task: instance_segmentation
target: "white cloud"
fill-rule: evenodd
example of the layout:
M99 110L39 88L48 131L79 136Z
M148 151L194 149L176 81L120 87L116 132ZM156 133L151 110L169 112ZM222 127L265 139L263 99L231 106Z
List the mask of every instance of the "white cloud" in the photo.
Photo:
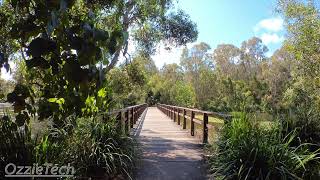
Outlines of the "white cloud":
M260 38L263 42L265 45L276 44L282 43L284 40L285 39L283 35L284 26L284 22L282 18L280 17L272 17L270 18L264 19L257 23L253 29L256 36Z
M284 39L284 37L282 36L277 35L279 34L273 33L263 33L260 38L261 38L262 42L266 45L273 43L274 44L282 42Z
M254 31L257 32L261 30L271 31L273 32L277 32L283 30L283 19L280 17L276 17L274 18L270 18L261 20L254 28Z

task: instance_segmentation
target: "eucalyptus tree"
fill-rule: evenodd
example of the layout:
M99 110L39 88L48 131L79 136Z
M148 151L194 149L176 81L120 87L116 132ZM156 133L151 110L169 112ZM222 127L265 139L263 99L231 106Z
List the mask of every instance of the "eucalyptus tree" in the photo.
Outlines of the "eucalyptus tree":
M212 48L206 43L202 42L198 44L196 44L190 48L185 48L182 53L180 60L180 64L185 74L185 81L193 86L193 88L195 92L197 105L200 103L200 107L204 103L207 96L203 93L204 91L203 87L199 85L201 74L204 71L209 71L212 67L212 57L210 52L209 54L209 50Z
M260 64L268 59L266 56L267 51L268 53L268 48L263 44L261 39L256 37L253 37L248 40L242 42L241 47L241 54L240 61L242 78L247 80L251 79L261 72L259 65Z
M239 71L238 66L238 65L240 62L240 60L241 50L237 47L231 44L221 44L217 46L213 53L213 59L215 66L215 67L219 72L225 76L228 76L234 79L237 79L239 75L237 72Z

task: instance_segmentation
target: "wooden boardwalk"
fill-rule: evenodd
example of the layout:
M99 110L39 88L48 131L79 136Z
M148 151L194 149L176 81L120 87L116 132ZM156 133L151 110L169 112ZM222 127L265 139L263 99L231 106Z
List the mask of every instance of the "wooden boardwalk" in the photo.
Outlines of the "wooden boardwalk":
M203 152L199 140L189 135L191 133L186 130L182 130L181 126L176 124L158 109L155 107L149 107L145 116L141 121L136 130L136 136L141 145L142 151L142 159L137 167L138 171L136 177L133 179L142 180L189 180L199 180L206 179L206 169L203 162Z

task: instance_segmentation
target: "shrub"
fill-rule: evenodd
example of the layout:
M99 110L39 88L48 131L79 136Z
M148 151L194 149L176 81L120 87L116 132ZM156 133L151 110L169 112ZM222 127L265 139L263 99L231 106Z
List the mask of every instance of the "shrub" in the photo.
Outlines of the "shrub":
M72 135L67 138L67 145L66 150L63 154L66 163L71 163L76 169L76 175L80 177L105 177L111 178L120 175L124 178L130 178L130 173L132 169L135 156L135 141L129 137L124 136L116 130L115 123L111 122L103 123L91 118L82 118L79 119Z
M69 162L76 170L76 178L81 177L89 178L90 177L97 177L107 179L119 178L125 179L129 179L133 169L133 164L137 154L135 141L129 137L123 135L117 131L116 124L111 120L105 123L93 118L83 118L77 119L71 124L67 124L65 128L51 129L49 133L39 138L38 137L32 138L28 125L19 128L8 116L0 120L0 177L4 177L4 167L9 163L25 165L51 163L62 165L67 165Z
M263 127L256 123L249 120L245 114L235 119L229 124L226 125L222 131L221 136L216 147L215 155L209 160L211 167L211 169L216 177L224 179L297 179L301 178L304 179L319 178L319 158L316 157L319 155L319 150L311 153L308 148L310 144L301 144L296 147L291 147L291 144L296 135L296 130L283 137L280 123L271 124L269 128Z
M21 163L28 164L32 164L33 160L33 154L34 142L31 138L31 135L29 131L27 126L23 127L18 127L15 123L11 121L10 117L6 116L5 116L0 119L0 168L1 166L0 173L0 177L4 177L4 167L9 163L13 163L17 164Z

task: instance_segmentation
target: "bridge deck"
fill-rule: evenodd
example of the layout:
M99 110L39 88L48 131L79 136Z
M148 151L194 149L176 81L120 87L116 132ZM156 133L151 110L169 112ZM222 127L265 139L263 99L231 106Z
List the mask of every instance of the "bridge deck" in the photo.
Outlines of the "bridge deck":
M172 120L155 107L148 107L145 118L141 120L137 135L142 147L143 155L141 162L139 164L137 175L135 179L140 180L177 180L181 179L186 180L186 179L199 180L206 179L206 174L204 164L202 158L203 153L199 141L195 138L190 136L188 131L181 129L181 126L176 125Z

